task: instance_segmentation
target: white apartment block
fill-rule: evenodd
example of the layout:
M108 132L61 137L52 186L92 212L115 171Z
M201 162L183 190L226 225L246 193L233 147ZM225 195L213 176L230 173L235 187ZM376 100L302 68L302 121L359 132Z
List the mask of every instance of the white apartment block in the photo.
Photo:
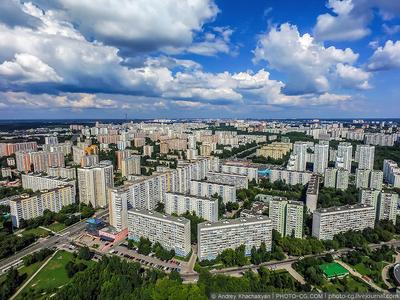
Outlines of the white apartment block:
M361 169L368 169L372 170L374 166L374 158L375 148L374 146L366 145L357 145L356 150L355 159L357 163L358 161L358 168Z
M236 187L232 184L224 184L206 181L192 180L190 183L190 194L204 197L209 198L216 194L222 197L224 203L232 202L236 202Z
M154 174L151 176L144 176L136 180L127 182L129 189L130 195L128 199L130 199L129 207L141 209L154 210L158 202L165 203L165 194L167 191L167 177L166 173L161 173L159 174Z
M147 210L132 209L128 211L128 238L138 242L141 237L148 238L152 243L159 242L164 248L169 250L173 249L178 256L186 257L191 252L190 227L190 220L180 217L176 217L170 216Z
M370 188L380 190L382 189L383 181L383 172L379 170L357 169L356 172L356 187L359 188Z
M11 215L13 226L18 227L20 226L21 219L27 220L41 216L45 210L49 210L53 212L59 212L63 206L73 204L75 201L74 195L75 191L73 185L65 185L52 189L40 191L31 196L27 194L22 195L18 198L14 198L9 201Z
M396 219L398 200L398 194L390 192L383 192L379 190L373 189L362 189L360 195L360 203L372 206L375 208L376 220L389 220L396 224Z
M248 177L244 175L240 175L227 173L212 172L208 172L206 176L207 180L207 181L220 183L225 184L234 184L237 189L243 189L241 188L247 189L248 187Z
M348 188L349 182L349 171L346 169L342 168L338 169L334 168L327 168L325 171L324 182L324 186L327 187L334 188L342 190L346 190Z
M52 144L48 144L42 145L42 149L43 151L54 152L60 152L66 155L70 154L72 149L72 142L68 141L67 141L63 143Z
M50 167L48 170L48 175L52 176L57 177L72 179L76 179L76 169L72 167Z
M183 214L187 212L191 213L194 212L198 216L208 221L214 222L218 220L218 200L216 199L190 195L186 194L176 193L166 193L165 202L165 211L167 214L171 214L175 213L179 215Z
M283 181L287 184L292 185L300 184L304 185L308 183L313 173L312 172L304 171L305 172L297 171L293 171L277 168L276 169L272 169L271 168L269 177L271 182L274 182L279 180Z
M78 179L79 197L80 201L86 204L91 203L94 208L103 207L107 206L108 193L107 189L114 186L113 175L113 164L109 161L101 161L100 163L94 166L82 168L78 168L77 173Z
M153 151L153 146L149 145L145 145L143 148L143 154L144 156L148 156L151 157L154 150Z
M296 156L295 165L293 170L298 171L304 171L306 170L307 156L308 143L299 141L298 141L294 143L293 150L293 154Z
M313 173L309 181L306 192L306 207L309 212L312 213L316 210L319 192L320 175Z
M391 134L377 133L366 133L364 136L364 142L365 144L383 146L393 146L395 141L395 135Z
M282 236L292 236L294 233L294 237L298 238L302 238L303 230L303 213L304 207L302 202L296 201L289 201L283 197L274 197L269 203L269 217L272 221L273 229L277 230Z
M26 174L21 174L22 186L25 189L31 189L34 191L44 190L48 190L56 188L60 186L69 185L73 185L73 199L77 198L76 197L76 183L74 179L63 178L39 174L30 173Z
M221 172L226 173L232 174L243 175L247 176L249 181L256 180L254 181L258 182L258 168L254 167L247 166L235 165L226 163L221 166Z
M108 201L109 217L109 221L110 225L114 227L119 232L127 228L128 226L128 209L132 209L131 208L132 199L130 198L132 194L128 185L108 189L109 194Z
M320 142L319 144L315 144L314 149L314 157L313 172L316 173L320 174L324 174L325 169L328 167L329 155L329 142Z
M373 206L362 204L357 204L355 205L350 205L320 209L315 210L313 214L312 231L312 235L318 239L323 240L332 240L335 235L349 230L360 231L366 228L374 228L375 218L375 210Z
M64 154L61 152L55 152L39 151L35 152L17 151L16 154L16 161L17 169L22 172L27 172L31 171L33 165L34 172L47 172L49 167L65 167Z
M123 177L127 177L129 175L140 175L141 173L141 156L137 155L132 155L132 156L125 158L121 160L121 172Z
M397 163L391 160L386 160L385 158L383 166L383 174L385 182L394 187L400 188L400 169Z
M343 168L351 172L352 155L353 147L351 143L345 142L340 142L336 154L335 168Z
M198 254L199 260L214 259L224 250L229 248L234 249L242 245L245 245L245 254L250 255L252 246L259 248L264 241L267 250L271 251L272 241L272 223L270 219L264 216L256 216L258 217L232 219L222 220L214 223L206 222L198 224Z

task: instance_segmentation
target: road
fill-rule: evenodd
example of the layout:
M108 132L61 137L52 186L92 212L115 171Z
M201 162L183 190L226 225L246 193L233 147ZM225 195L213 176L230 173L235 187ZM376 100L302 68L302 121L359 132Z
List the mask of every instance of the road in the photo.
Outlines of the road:
M54 246L59 243L67 242L69 237L74 235L81 231L85 228L85 220L83 220L70 226L61 231L56 235L43 239L36 243L31 245L15 254L11 256L0 261L0 275L4 269L14 264L20 260L25 256L40 250L44 248L50 248ZM101 218L108 214L108 210L102 210L96 214L96 217Z
M240 267L234 267L222 269L215 269L210 271L210 273L215 274L222 274L229 275L241 273L247 270L257 270L260 266L264 266L273 269L280 269L284 267L289 264L291 265L299 260L297 256L295 258L291 258L280 261L273 261L262 263L258 265L248 265ZM325 252L320 254L316 254L306 255L303 257L322 257L329 253L330 254L339 256L345 254L350 251L353 251L353 249L347 248L343 248L333 252ZM390 241L385 243L379 244L371 244L368 246L372 249L380 248L382 245L386 245L396 247L400 246L400 240ZM198 274L181 274L182 278L186 281L198 281Z

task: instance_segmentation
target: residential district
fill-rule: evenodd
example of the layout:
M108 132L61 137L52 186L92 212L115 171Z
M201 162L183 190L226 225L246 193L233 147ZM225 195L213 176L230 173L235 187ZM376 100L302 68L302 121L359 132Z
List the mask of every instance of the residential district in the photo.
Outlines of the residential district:
M97 289L106 289L104 282L113 282L112 275L138 276L135 283L114 282L113 287L125 288L136 299L151 299L158 290L163 290L166 299L174 299L172 288L203 299L216 292L373 292L385 294L396 293L400 283L400 242L399 202L400 182L400 124L394 120L298 120L257 121L241 120L151 120L142 122L88 123L44 123L37 125L3 126L0 133L1 178L0 195L1 230L0 241L0 271L1 299L69 299L68 295L75 292L77 299L86 298ZM151 288L136 289L149 283ZM128 270L126 264L135 266Z

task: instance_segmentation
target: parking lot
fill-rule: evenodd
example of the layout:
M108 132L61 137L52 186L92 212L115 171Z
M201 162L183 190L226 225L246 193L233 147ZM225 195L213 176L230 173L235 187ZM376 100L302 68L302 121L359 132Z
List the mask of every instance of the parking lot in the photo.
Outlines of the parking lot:
M162 270L166 272L170 272L174 270L180 272L182 267L181 264L173 259L169 261L163 261L153 256L146 256L138 253L134 250L128 249L126 245L122 244L115 247L109 251L111 254L119 256L131 261L139 262L141 264L145 266Z

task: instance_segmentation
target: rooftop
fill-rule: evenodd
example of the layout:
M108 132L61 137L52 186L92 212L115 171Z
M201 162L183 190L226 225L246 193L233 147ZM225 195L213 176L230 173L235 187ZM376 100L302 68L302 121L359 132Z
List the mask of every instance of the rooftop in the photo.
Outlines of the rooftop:
M205 228L213 228L218 227L231 226L245 224L249 224L262 221L267 221L271 222L271 221L267 216L263 216L261 215L259 216L252 217L246 218L226 219L219 220L218 222L205 222L198 224L198 229Z
M128 210L128 214L139 214L145 216L151 217L157 219L161 219L172 222L184 224L190 223L190 220L187 219L183 217L177 217L165 214L159 213L155 211L146 210L142 209L137 209L136 208Z

